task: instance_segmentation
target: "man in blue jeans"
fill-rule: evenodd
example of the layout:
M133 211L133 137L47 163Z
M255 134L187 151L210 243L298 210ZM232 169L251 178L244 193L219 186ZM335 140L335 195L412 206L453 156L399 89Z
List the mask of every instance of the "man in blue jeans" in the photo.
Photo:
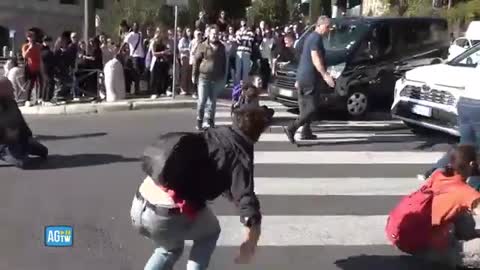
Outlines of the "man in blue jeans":
M216 27L212 27L209 31L207 40L203 42L197 47L194 60L193 69L193 79L194 85L198 78L198 95L197 118L197 122L196 126L197 130L203 129L205 109L207 109L207 122L209 127L215 127L215 119L217 96L225 86L225 79L227 68L227 56L225 47L220 40L218 34L218 30Z
M173 132L162 135L156 142L148 147L144 152L142 167L147 176L140 186L133 200L130 213L134 227L140 234L154 241L155 249L144 270L171 270L182 254L186 240L194 240L187 265L187 270L206 270L219 238L221 228L217 218L210 208L208 203L223 194L237 206L245 237L235 262L241 264L249 263L255 252L261 231L262 215L260 211L260 203L254 191L254 146L271 121L267 109L253 105L247 105L235 110L233 125L207 129L199 133Z

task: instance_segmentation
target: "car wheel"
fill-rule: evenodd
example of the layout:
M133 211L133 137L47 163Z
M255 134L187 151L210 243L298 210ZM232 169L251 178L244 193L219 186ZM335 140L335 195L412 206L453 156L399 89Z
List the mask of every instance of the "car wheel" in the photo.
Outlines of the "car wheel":
M347 97L346 106L347 112L350 117L357 118L365 116L368 110L370 103L368 96L365 92L356 90L354 90L349 93Z

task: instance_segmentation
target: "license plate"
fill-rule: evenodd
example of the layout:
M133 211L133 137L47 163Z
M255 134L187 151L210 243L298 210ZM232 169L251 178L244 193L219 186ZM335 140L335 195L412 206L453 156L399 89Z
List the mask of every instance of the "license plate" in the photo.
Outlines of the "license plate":
M293 92L290 90L284 89L280 89L279 91L279 95L289 97L293 97Z
M427 117L431 117L432 115L432 108L424 106L418 105L414 105L412 109L412 111L413 113Z

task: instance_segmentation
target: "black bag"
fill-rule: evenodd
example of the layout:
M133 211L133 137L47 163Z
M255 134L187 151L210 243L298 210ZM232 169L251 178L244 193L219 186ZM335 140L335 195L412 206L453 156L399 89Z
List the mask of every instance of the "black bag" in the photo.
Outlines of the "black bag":
M179 197L186 200L201 202L208 200L212 200L219 196L218 188L215 187L216 179L216 168L214 163L209 157L208 146L204 138L201 133L175 132L177 133L168 133L159 137L155 143L146 148L143 157L142 167L145 173L151 177L155 182L169 189L174 190Z

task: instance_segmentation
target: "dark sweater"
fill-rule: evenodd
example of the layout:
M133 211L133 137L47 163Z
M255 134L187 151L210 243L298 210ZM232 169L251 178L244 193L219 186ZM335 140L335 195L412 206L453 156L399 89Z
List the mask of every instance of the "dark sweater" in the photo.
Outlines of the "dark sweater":
M199 77L203 79L215 81L225 79L227 57L226 59L226 50L224 45L220 41L215 48L211 46L208 40L201 43L197 48L195 56L195 60L193 70L195 77Z

